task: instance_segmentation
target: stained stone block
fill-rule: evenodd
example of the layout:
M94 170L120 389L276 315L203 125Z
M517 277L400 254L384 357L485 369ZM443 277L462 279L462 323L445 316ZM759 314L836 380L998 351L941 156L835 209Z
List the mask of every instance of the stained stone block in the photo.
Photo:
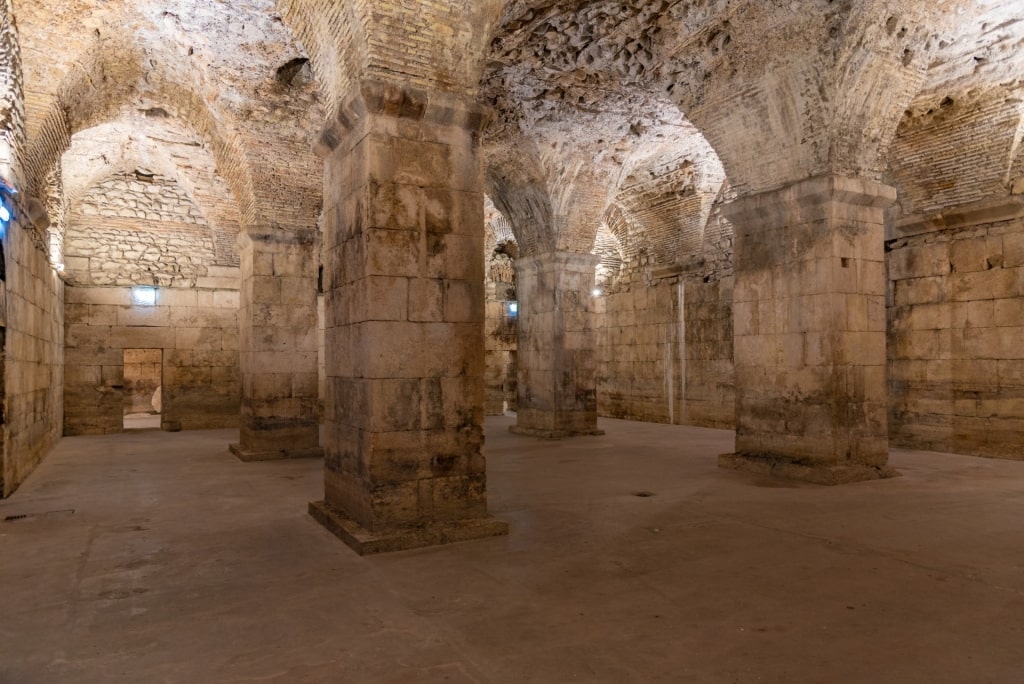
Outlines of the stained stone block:
M240 347L242 394L240 441L230 448L241 460L265 460L322 456L317 416L317 360L316 341L317 301L316 281L318 261L316 251L318 236L315 230L291 233L280 230L249 227L240 238L242 273L240 308L240 334L237 340L223 334L207 339L201 331L191 348L202 349L216 347L223 350Z
M507 533L507 524L487 516L485 472L482 450L484 339L482 179L477 150L480 118L476 105L442 93L429 93L373 82L361 82L321 141L325 141L325 221L324 230L326 394L325 499L310 505L310 515L360 553L375 553Z
M889 476L887 457L885 330L868 316L868 307L879 308L885 285L883 244L884 208L894 200L893 189L861 179L824 176L734 202L728 210L737 234L734 316L737 412L736 453L720 458L721 465L830 484ZM908 261L901 266L906 273L933 274L945 268L933 259L924 267ZM919 292L903 291L902 299L918 300L938 297L938 280ZM755 321L746 302L757 302ZM925 340L939 349L939 339Z

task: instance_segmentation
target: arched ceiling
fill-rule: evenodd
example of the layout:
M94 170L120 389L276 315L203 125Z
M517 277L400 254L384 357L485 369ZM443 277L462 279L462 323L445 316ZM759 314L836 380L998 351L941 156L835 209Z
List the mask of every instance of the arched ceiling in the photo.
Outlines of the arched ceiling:
M556 122L587 121L584 138L601 128L606 142L614 132L650 125L642 119L671 102L696 124L721 157L735 189L753 193L824 172L881 177L885 169L889 145L904 108L922 88L932 88L941 79L977 78L970 65L1019 61L1017 42L999 37L1020 12L1019 3L993 0L799 0L784 3L755 0L597 0L514 0L507 5L492 44L483 92L497 106L503 128L531 131Z
M310 148L311 134L323 123L324 115L316 85L302 66L307 55L291 36L272 0L241 0L229 2L107 0L103 1L15 0L24 63L29 176L39 185L79 131L117 121L124 136L131 136L139 114L177 119L202 139L200 148L215 159L217 175L232 189L244 223L277 226L285 229L315 226L322 192L322 167ZM171 158L191 166L190 155L175 153ZM289 207L281 207L280 196L289 196Z
M239 208L224 180L217 174L215 160L200 136L173 118L135 113L75 134L68 149L62 158L65 200L70 210L81 196L108 177L142 170L175 180L185 191L209 222L215 244L227 253L218 256L221 264L235 263L237 256L233 248L240 225Z

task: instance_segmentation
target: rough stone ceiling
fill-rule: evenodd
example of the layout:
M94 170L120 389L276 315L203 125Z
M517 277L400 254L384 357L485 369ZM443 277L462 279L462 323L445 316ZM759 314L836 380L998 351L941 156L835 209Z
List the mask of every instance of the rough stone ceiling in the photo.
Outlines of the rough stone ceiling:
M80 132L73 136L71 145L62 158L65 196L69 209L88 190L112 175L133 172L139 167L176 180L186 191L216 230L237 233L240 220L237 207L224 180L217 175L214 160L197 135L174 119L134 114Z
M289 227L313 227L319 210L322 176L319 163L310 150L311 133L321 126L324 116L315 84L302 67L303 51L291 37L272 0L172 0L157 2L130 0L14 0L24 62L30 173L38 182L58 160L74 133L113 121L132 126L140 120L135 114L145 112L178 119L204 144L198 148L214 156L218 173L232 190L244 219ZM288 195L294 202L285 212L280 208L279 196ZM193 166L186 156L178 152L169 156Z
M664 191L671 195L679 190L669 182L683 163L693 168L702 185L719 186L724 175L718 157L701 134L655 84L650 70L655 67L654 45L674 4L666 1L632 2L608 0L597 2L512 2L506 7L497 36L492 41L490 58L483 82L484 96L499 110L499 123L489 131L490 144L505 148L504 157L523 148L514 141L525 134L535 143L550 186L561 184L566 177L563 167L584 164L592 175L609 186L603 195L593 192L563 193L563 205L587 201L600 203L567 226L554 226L567 233L556 238L560 248L584 251L592 248L604 212L616 196L631 189L643 191L665 179ZM557 194L554 214L559 215Z
M702 133L716 141L744 174L759 158L734 130L759 125L761 139L793 148L795 177L830 166L841 171L881 174L885 154L867 149L893 135L900 111L888 112L870 93L891 88L893 97L951 87L966 88L993 81L1020 79L1020 3L1007 0L842 0L799 0L787 3L719 0L515 0L506 6L490 54L483 90L500 112L503 132L510 137L515 129L533 131L562 122L585 122L585 137L612 140L625 128L650 127L665 118L657 113L667 100L701 119ZM735 180L743 188L768 187L781 170L762 166ZM759 121L737 111L732 99L766 97ZM773 117L785 117L794 103L798 108L796 120L783 125ZM836 133L851 140L837 148L826 143ZM570 139L567 147L587 150L586 140ZM798 88L820 82L821 94ZM860 130L862 139L843 134ZM778 72L781 83L765 77Z

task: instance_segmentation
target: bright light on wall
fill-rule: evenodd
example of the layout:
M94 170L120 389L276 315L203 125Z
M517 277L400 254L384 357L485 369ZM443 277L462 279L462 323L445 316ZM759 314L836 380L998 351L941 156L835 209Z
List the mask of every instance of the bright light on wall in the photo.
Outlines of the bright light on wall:
M603 293L601 289L599 288L595 288L592 292L593 297L598 297L602 295Z
M134 304L140 306L155 306L157 298L157 291L155 287L138 286L132 288L132 299Z
M507 307L508 315L511 317L516 317L518 314L518 303L514 301L508 302Z
M5 180L0 177L0 238L5 237L12 221L14 213L12 197L17 194L17 190Z

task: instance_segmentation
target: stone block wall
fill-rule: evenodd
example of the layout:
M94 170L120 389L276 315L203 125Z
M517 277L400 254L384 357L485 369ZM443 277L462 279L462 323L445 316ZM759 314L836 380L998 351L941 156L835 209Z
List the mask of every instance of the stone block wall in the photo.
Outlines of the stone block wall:
M485 415L502 415L506 407L510 410L516 410L516 375L517 317L509 313L509 301L495 298L489 291L485 313Z
M1024 219L1019 216L1002 220L981 221L972 226L953 226L889 240L887 244L889 277L888 308L889 408L890 437L893 445L977 455L1024 459L1024 350Z
M63 371L61 348L63 344L63 308L64 286L48 262L43 239L26 223L15 221L2 241L6 262L6 282L0 284L5 300L3 327L3 386L6 391L6 403L0 416L3 430L3 467L0 473L0 494L6 496L13 492L56 443L61 436Z
M705 282L699 279L684 284L685 342L685 390L683 394L685 403L676 413L684 424L726 429L735 428L735 373L733 363L733 278L729 276L717 281Z
M239 294L237 289L159 289L156 306L146 307L133 305L131 287L67 287L65 323L64 435L116 433L122 431L125 388L124 363L126 349L162 349L162 425L165 430L237 427L239 420L241 386L238 345L239 330L238 317Z
M598 375L598 409L601 416L664 423L675 423L676 393L684 390L680 374L683 368L679 339L684 327L680 319L676 285L659 283L651 287L641 287L599 298L599 347L601 351Z
M601 365L598 377L598 409L601 416L656 422L730 428L735 425L735 394L732 358L732 277L706 282L701 278L674 278L657 281L649 287L634 285L630 290L613 293L599 299Z

